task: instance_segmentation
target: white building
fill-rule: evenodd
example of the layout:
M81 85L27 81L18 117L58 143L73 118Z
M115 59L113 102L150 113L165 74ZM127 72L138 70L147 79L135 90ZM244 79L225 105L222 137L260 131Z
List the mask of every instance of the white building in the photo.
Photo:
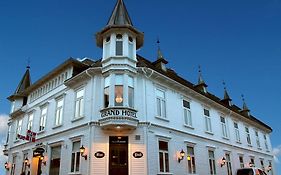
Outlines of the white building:
M241 167L254 166L270 170L268 174L274 174L274 170L272 150L270 139L271 128L251 115L245 103L242 109L232 104L226 89L223 100L209 93L200 73L198 84L195 85L180 77L173 71L166 67L167 62L162 55L159 48L157 61L152 62L136 54L136 50L143 46L144 35L134 27L122 0L118 0L113 12L105 28L96 35L97 45L103 49L103 55L101 60L95 61L89 59L79 60L70 58L33 84L30 83L29 66L14 94L8 98L12 104L9 123L9 129L4 152L8 157L6 175L18 175L23 172L35 175L41 174L59 175L76 174L87 175L91 174L96 175L182 175L186 174L209 175L234 175L237 169ZM24 140L27 130L37 133L35 142ZM86 149L80 151L81 147Z

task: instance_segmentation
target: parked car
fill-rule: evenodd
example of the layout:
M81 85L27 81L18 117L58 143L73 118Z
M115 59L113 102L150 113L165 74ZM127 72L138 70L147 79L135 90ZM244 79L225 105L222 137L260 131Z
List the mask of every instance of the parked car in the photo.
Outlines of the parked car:
M241 168L243 169L238 169L236 175L267 175L264 170L263 170L259 168Z

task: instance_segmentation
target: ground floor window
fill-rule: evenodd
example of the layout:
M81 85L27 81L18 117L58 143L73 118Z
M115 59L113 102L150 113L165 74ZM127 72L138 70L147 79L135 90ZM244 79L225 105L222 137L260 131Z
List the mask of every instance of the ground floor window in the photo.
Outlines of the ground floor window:
M160 172L169 172L169 161L168 146L168 142L164 141L159 141L159 162Z
M73 142L72 147L71 165L71 172L79 172L80 166L80 141L75 141L77 142Z
M55 175L59 175L60 173L60 169L61 153L61 146L55 146L57 147L52 147L51 150L51 154L50 169L49 174Z
M216 175L216 162L214 152L213 150L208 150L209 162L209 166L210 174L212 175Z
M194 151L194 147L190 146L187 146L187 157L188 173L191 174L196 174L196 170L195 159Z
M224 155L226 156L226 160L227 170L228 175L232 175L232 167L231 162L230 155L231 154L227 153Z
M244 161L243 156L239 156L239 158L240 168L244 168Z

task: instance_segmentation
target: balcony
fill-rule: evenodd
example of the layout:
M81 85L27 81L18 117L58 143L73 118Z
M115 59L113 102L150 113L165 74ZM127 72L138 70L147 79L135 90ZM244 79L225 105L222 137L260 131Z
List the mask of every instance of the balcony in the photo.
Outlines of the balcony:
M137 126L139 121L136 116L137 112L136 110L131 108L125 107L111 107L103 109L100 111L101 117L101 119L99 119L100 126L104 129L107 130L114 130L118 131L131 130L135 129Z

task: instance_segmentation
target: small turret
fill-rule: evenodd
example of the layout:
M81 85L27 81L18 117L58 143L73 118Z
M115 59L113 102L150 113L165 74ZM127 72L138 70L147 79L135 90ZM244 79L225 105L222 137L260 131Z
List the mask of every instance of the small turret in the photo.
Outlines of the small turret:
M202 92L207 93L207 87L208 87L204 80L203 80L201 68L199 65L199 74L198 83L195 87L201 91Z
M229 106L233 105L232 104L231 100L232 102L232 100L229 95L227 91L225 82L223 80L224 90L224 97L221 101L225 104Z
M241 95L243 103L243 107L241 111L242 114L247 116L250 117L250 111L246 104L245 100L244 95Z
M160 42L158 38L157 43L158 47L157 54L157 60L154 62L153 63L156 67L164 71L167 71L166 65L168 62L163 56L163 55L160 48Z

